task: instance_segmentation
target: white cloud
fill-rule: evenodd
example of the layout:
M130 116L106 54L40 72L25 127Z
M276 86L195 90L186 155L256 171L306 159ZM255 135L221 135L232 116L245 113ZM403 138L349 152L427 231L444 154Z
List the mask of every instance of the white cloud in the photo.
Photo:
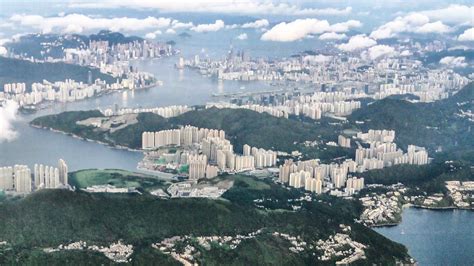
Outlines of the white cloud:
M160 35L163 33L159 30L158 30L154 32L147 33L145 36L146 39L154 39L158 36L156 35Z
M373 46L377 44L377 42L371 38L370 38L365 35L355 35L350 38L348 42L343 44L337 45L337 48L344 51L349 52L350 52L367 48Z
M321 35L319 37L320 40L339 40L346 39L347 37L347 35L342 33L343 34L339 34L335 32L326 32L328 33L324 33Z
M274 41L289 42L298 40L303 38L310 34L315 34L322 33L328 30L330 26L326 20L310 19L298 19L289 23L283 22L276 25L268 31L261 36L261 40L268 41Z
M350 30L352 28L358 28L362 26L362 24L360 21L354 20L349 20L349 21L338 23L331 25L331 31L336 32L346 32Z
M192 22L184 23L177 20L173 20L171 25L173 29L188 29L194 27L194 24Z
M146 39L155 39L156 38L156 34L154 33L147 33L145 36Z
M458 36L458 40L461 41L474 41L474 27L470 27L472 28L467 29L461 34Z
M225 26L225 25L224 21L220 20L216 20L215 23L211 24L201 24L193 27L190 29L196 32L214 32L224 28Z
M400 16L393 20L379 27L370 34L370 38L371 37L375 39L383 39L396 37L400 33L437 33L441 34L451 31L450 27L446 25L441 21L430 22L430 18L426 15L421 13L411 13L407 15L402 17Z
M169 34L176 34L176 31L173 29L170 28L166 30L166 33Z
M241 26L237 24L233 24L231 25L225 25L225 29L235 29L241 27Z
M352 8L348 7L340 9L336 8L326 8L322 9L312 8L302 8L297 5L285 3L274 3L269 0L260 1L250 0L221 0L217 1L205 0L190 0L168 1L138 0L123 1L119 0L104 0L97 3L84 3L77 0L69 5L73 8L124 8L147 9L158 9L162 12L194 12L217 13L245 14L252 15L261 14L282 15L311 16L338 16L347 15L352 12Z
M254 21L256 22L246 23L242 25L242 28L261 28L268 27L269 25L269 21L265 19L262 19L258 20Z
M460 57L446 56L448 57L443 57L439 62L439 63L450 67L457 68L463 68L467 66L468 65L465 61L465 57L462 56Z
M2 106L0 103L0 143L6 141L10 141L16 138L17 137L17 133L14 129L12 124L16 119L17 121L17 112L19 107L17 103L13 101L9 100L5 102L4 102Z
M261 36L261 40L270 41L290 42L302 39L308 36L308 35L325 33L326 32L332 32L336 30L340 32L346 31L353 27L356 27L360 25L360 22L351 20L346 22L338 23L332 25L331 26L327 20L321 20L308 18L306 19L298 19L291 22L283 22L276 25Z
M438 21L431 23L427 23L420 27L415 30L415 32L420 33L437 33L441 34L442 33L446 33L451 31L451 28L440 21Z
M383 57L390 57L396 55L396 52L394 48L390 46L384 45L377 45L370 47L367 52L370 59L374 60Z
M7 54L7 50L4 46L0 46L0 56L5 56Z
M63 31L63 33L67 33L70 34L74 33L78 34L83 32L83 28L81 26L74 24L69 24Z
M0 39L0 46L1 46L8 42L11 42L11 39L5 38L4 39Z
M460 5L456 4L452 4L445 8L431 10L423 11L421 12L428 17L433 20L439 20L445 23L452 24L472 24L474 15L474 6Z
M16 42L20 40L24 35L25 37L25 34L23 34L17 33L19 34L15 34L11 37L12 41Z
M243 34L238 35L236 38L240 40L247 40L248 39L248 35L245 33L241 33Z
M141 19L125 17L109 18L92 17L81 14L70 14L60 17L44 17L37 15L31 15L17 14L10 17L10 21L16 24L37 29L45 33L56 31L70 33L79 33L83 31L89 31L103 29L108 29L114 31L137 31L150 29L163 28L170 26L171 22L171 18L163 18L149 17Z

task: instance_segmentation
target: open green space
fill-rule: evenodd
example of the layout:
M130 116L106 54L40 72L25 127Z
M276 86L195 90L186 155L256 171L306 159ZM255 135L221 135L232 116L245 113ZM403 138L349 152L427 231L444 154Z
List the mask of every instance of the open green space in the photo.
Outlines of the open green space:
M93 169L88 169L84 170L80 170L69 174L69 181L70 185L80 189L98 185L112 185L119 188L137 188L145 191L149 191L160 188L167 188L169 184L168 183L153 176L139 173L116 169L107 169L103 170Z

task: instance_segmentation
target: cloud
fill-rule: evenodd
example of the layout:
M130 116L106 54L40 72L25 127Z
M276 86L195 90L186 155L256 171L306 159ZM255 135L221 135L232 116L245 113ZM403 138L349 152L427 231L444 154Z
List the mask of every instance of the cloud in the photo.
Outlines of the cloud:
M319 37L320 40L339 40L346 39L347 37L347 35L342 33L343 34L339 34L335 32L326 32L328 33L324 33L321 35Z
M245 33L241 33L243 34L238 35L236 38L240 40L247 40L248 39L248 35Z
M452 24L472 24L473 22L474 10L474 6L460 5L456 4L452 4L445 8L430 10L420 12L433 20L439 20L445 23Z
M261 28L268 27L269 25L269 21L265 19L262 19L258 20L254 21L256 22L246 23L242 25L242 28Z
M468 65L465 61L465 57L461 56L462 57L446 56L448 57L443 57L439 62L439 63L450 67L457 68L463 68L467 66Z
M223 20L216 20L215 23L211 24L201 24L193 27L190 29L196 32L214 32L224 28L225 26L225 24Z
M194 27L194 24L192 22L184 23L177 20L173 20L171 26L174 29L188 29Z
M472 28L467 29L461 34L458 36L458 40L461 41L474 41L474 27L470 27Z
M15 14L9 18L10 21L19 25L29 27L40 30L44 33L55 32L57 31L67 33L79 33L85 31L90 31L102 29L108 29L114 31L138 31L150 29L165 28L170 26L172 20L169 18L165 18L147 17L142 19L125 17L109 18L92 17L81 14L69 14L65 16L49 17L45 17L37 15L33 15Z
M79 34L83 32L83 28L81 26L74 24L70 24L62 31L65 33L72 34L74 33Z
M242 14L253 15L259 14L280 15L309 16L338 16L349 15L352 11L352 7L340 8L325 8L321 9L313 8L302 8L297 5L285 3L274 3L268 0L263 1L247 0L221 0L217 1L201 0L158 1L133 0L129 1L113 0L105 0L95 3L85 3L77 0L69 5L72 8L123 8L146 9L158 9L162 12L189 12L220 13Z
M310 18L305 19L298 19L291 22L283 22L276 25L261 36L261 40L268 41L272 41L289 42L299 40L313 34L321 34L327 32L334 32L335 30L339 32L347 31L351 28L361 25L359 21L349 21L341 23L337 23L332 25L331 26L327 20L321 20Z
M17 118L17 112L19 107L17 103L13 101L9 100L0 105L0 143L6 141L12 141L17 137L17 133L14 129L12 124Z
M445 33L451 31L450 27L446 25L441 21L430 22L430 18L428 16L421 13L411 13L407 15L402 17L400 16L393 20L379 27L370 34L370 37L376 39L383 39L396 37L400 33Z
M371 47L370 47L367 52L368 55L371 60L374 60L383 57L390 57L396 55L396 52L394 48L390 46L384 45L376 45Z
M371 38L370 38L365 35L355 35L350 38L348 42L343 44L337 45L337 48L344 51L349 52L350 52L367 48L373 46L377 44L377 42Z
M147 33L145 36L146 39L154 39L158 36L156 35L161 35L162 33L162 31L158 30L154 32Z
M176 31L173 29L170 28L166 30L166 33L169 34L176 34Z
M339 9L334 8L316 9L311 9L301 10L301 12L297 12L297 13L293 15L305 15L324 16L336 16L349 15L352 11L352 7L345 7L347 8Z
M362 24L360 21L354 20L349 20L349 21L338 23L331 25L331 31L336 32L346 32L350 30L352 28L358 28L362 26Z
M154 33L147 33L145 36L146 39L155 39L156 38L156 34Z
M7 50L4 46L0 46L0 56L5 56L7 54Z
M451 31L451 28L440 21L436 21L438 22L428 23L427 23L420 27L415 30L415 32L420 33L437 33L441 34L442 33L446 33Z

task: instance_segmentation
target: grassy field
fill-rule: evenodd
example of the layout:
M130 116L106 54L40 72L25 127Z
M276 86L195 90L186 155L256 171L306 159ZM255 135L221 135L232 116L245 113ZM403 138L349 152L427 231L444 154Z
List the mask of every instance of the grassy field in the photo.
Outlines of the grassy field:
M85 188L97 185L112 185L119 188L140 188L145 191L149 191L160 188L167 188L168 183L153 176L140 173L125 171L126 170L110 169L101 170L97 169L87 169L74 172L70 174L69 183L77 188Z
M207 183L214 184L219 182L223 180L232 180L238 186L246 187L247 189L256 190L266 190L271 189L271 186L265 182L262 181L252 177L237 174L235 175L227 175L218 177L210 180L206 180Z

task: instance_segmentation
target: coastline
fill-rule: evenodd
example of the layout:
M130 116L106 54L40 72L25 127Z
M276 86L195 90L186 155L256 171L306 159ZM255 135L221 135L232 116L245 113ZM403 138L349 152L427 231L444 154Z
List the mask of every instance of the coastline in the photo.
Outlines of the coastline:
M163 81L157 80L152 83L151 84L136 88L135 89L125 88L114 90L108 90L100 92L91 97L86 98L69 102L70 101L65 102L55 101L46 101L39 103L36 105L32 105L22 106L19 110L25 113L23 114L29 114L38 112L38 111L46 109L51 107L55 104L60 103L66 103L64 104L71 103L85 101L99 98L106 95L122 92L129 91L137 91L150 89L154 87L162 86L162 82Z
M111 148L119 150L126 150L132 152L142 152L141 150L137 149L133 149L125 146L117 145L113 145L113 144L87 138L71 133L66 132L47 127L44 127L36 125L29 123L30 126L34 128L52 131L53 132L63 134L63 135L70 136L77 139L89 142L94 143L100 144L108 147Z
M368 227L372 228L387 227L393 227L399 225L402 221L402 219L403 209L407 208L424 209L432 211L452 211L457 210L470 211L474 211L474 208L470 207L470 208L459 207L455 206L437 207L419 205L410 203L405 203L404 205L403 203L401 210L399 214L400 215L400 219L399 221L395 221L384 223L376 224L368 226Z

